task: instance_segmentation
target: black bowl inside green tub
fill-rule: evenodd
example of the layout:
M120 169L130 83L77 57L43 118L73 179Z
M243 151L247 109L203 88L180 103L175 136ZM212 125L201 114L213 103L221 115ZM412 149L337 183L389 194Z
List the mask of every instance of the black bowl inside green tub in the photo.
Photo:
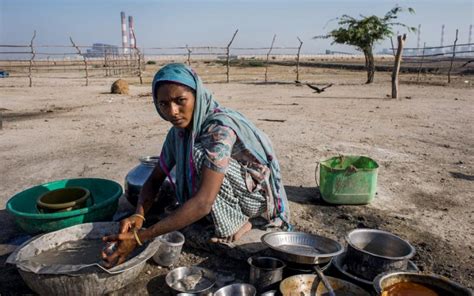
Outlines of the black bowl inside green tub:
M121 185L114 181L105 179L95 178L79 178L75 179L67 179L50 182L29 188L14 195L7 203L6 210L14 216L17 224L26 232L32 234L57 230L78 224L92 222L111 220L117 209L118 205L118 201L123 192ZM90 197L85 207L68 211L49 213L39 213L37 206L37 201L39 197L50 191L72 187L81 187L87 189L90 193Z

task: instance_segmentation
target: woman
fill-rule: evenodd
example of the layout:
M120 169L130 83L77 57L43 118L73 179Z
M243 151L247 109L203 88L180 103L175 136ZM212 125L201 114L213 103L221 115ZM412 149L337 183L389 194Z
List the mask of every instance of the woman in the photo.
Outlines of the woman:
M160 157L160 162L142 188L135 214L121 221L120 234L104 237L104 241L120 241L117 251L108 257L103 253L104 259L111 265L115 262L119 264L125 261L127 256L134 248L159 235L184 228L210 214L215 228L214 242L231 242L237 240L252 227L249 218L263 216L272 225L289 229L289 210L285 191L281 181L279 166L269 139L240 113L220 106L212 97L211 93L203 87L200 79L192 69L183 64L168 64L157 72L152 82L152 93L155 106L160 116L165 120L171 122L173 126L168 133ZM145 230L141 229L147 212L162 183L169 174L174 167L176 181L173 185L180 207L167 217Z

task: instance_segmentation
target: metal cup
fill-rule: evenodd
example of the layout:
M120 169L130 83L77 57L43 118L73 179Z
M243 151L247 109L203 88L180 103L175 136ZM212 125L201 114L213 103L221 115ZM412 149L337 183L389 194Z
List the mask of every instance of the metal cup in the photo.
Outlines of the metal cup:
M284 262L276 258L270 257L249 257L248 261L250 268L249 282L256 287L257 291L260 293L273 289L278 289L278 283L282 280L283 276L283 270L286 266Z

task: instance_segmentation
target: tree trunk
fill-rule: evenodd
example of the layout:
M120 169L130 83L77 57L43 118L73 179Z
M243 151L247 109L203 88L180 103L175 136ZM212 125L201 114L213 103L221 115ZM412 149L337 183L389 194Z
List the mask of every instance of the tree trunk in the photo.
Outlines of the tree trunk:
M369 49L364 50L365 60L366 62L367 78L366 84L368 84L372 83L374 79L375 69L375 65L374 58L372 50L372 48L367 48Z

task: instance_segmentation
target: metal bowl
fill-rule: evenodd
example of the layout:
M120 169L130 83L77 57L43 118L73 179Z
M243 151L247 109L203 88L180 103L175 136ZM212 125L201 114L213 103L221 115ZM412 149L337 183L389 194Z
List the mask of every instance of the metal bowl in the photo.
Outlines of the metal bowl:
M415 249L410 243L391 233L385 231L374 229L356 229L348 233L346 238L348 245L346 257L348 270L352 273L368 280L375 278L380 273L391 271L406 271L408 266L409 259L413 257L415 253Z
M448 295L469 296L473 296L473 291L465 287L442 276L434 274L426 274L414 272L392 272L386 273L380 275L375 278L373 286L378 295L382 294L383 290L388 287L394 284L401 282L411 282L426 285L436 290L439 295Z
M279 258L285 261L302 264L319 264L329 262L331 258L340 254L345 250L343 248L338 242L331 239L316 235L302 232L273 232L264 235L261 239L263 243L272 249Z
M176 268L170 271L166 276L165 281L172 291L176 293L189 293L201 295L207 294L212 288L216 282L216 275L211 271L205 268L195 266L189 267L182 267Z
M225 286L216 291L213 295L216 296L255 296L256 294L256 288L252 285L243 283L239 283L237 284L233 284Z

